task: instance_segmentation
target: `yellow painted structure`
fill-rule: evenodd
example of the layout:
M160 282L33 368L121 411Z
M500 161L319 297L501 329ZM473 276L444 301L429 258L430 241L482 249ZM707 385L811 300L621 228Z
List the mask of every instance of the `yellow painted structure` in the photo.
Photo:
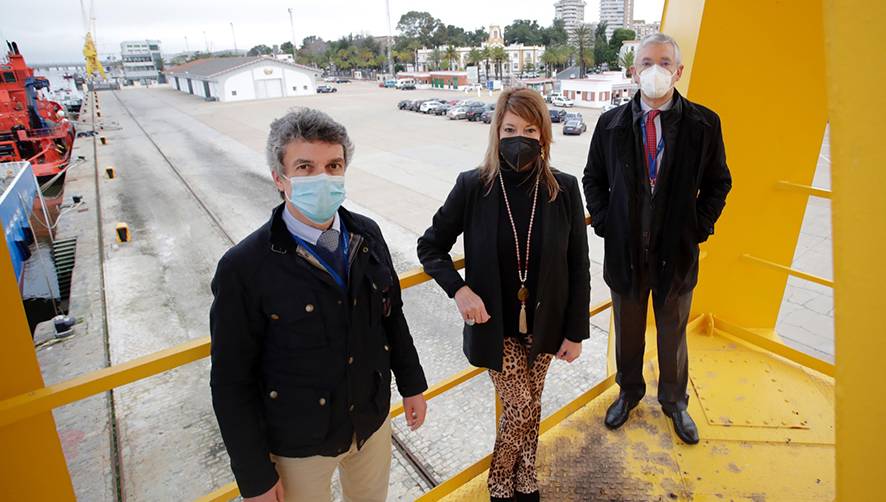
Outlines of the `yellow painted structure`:
M542 422L539 469L543 492L549 500L757 499L795 500L874 500L878 484L870 479L886 447L886 438L875 428L886 421L886 402L878 385L883 303L881 289L886 280L886 269L874 267L886 256L886 198L880 195L886 148L871 110L884 109L884 96L867 91L886 74L876 64L876 33L886 22L886 7L877 1L824 0L824 8L817 2L666 0L662 29L679 40L686 70L678 88L692 100L709 106L721 115L734 188L715 236L704 246L702 271L689 330L691 412L698 422L702 442L695 447L681 444L650 394L626 426L614 433L603 428L602 415L617 391L612 374ZM0 310L4 327L0 365L0 442L4 447L0 473L5 498L17 500L73 500L73 492L50 410L208 356L209 338L201 339L44 388L5 246L0 246ZM835 288L837 364L832 365L780 344L774 326L788 274ZM822 278L789 268L808 196L827 197L833 201L835 279ZM425 495L421 500L484 500L489 455ZM810 186L827 118L831 120L834 192ZM783 91L753 85L756 74L749 63L763 53L791 70ZM433 386L426 395L430 399L484 372L471 367ZM239 494L232 482L199 499L206 502L228 500ZM399 276L405 289L430 280L420 269ZM647 353L647 380L653 389L657 378L654 352ZM607 310L611 302L590 307L590 316Z
M829 116L831 125L832 181L832 222L834 249L837 406L837 494L840 501L883 500L883 455L886 450L886 435L881 431L886 419L886 402L883 385L879 384L883 375L884 296L883 291L886 275L883 259L886 254L886 199L882 192L883 168L886 163L886 145L879 116L886 107L886 96L881 87L886 75L882 65L883 29L886 24L886 5L883 1L825 0L825 46L828 75Z
M0 491L3 500L74 500L73 489L51 410L47 409L24 420L0 425L0 443L2 450L0 457ZM0 244L0 321L3 327L0 337L0 402L43 388L44 384L34 349L33 343L18 288L9 251L5 244ZM0 223L0 235L6 234Z

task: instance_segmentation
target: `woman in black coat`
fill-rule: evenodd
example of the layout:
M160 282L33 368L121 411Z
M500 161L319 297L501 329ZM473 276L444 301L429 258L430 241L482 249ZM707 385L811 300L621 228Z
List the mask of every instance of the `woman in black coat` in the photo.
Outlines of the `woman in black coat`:
M526 88L505 90L499 98L491 125L489 146L483 163L477 168L460 174L451 193L434 217L432 225L418 241L418 254L425 271L455 300L464 321L464 352L471 364L487 368L503 405L488 482L491 500L539 500L535 463L541 408L541 395L547 370L553 356L571 363L581 354L581 342L589 336L590 283L587 232L579 184L573 176L552 169L549 162L552 137L550 115L540 94ZM465 279L455 269L449 252L459 235L464 233Z

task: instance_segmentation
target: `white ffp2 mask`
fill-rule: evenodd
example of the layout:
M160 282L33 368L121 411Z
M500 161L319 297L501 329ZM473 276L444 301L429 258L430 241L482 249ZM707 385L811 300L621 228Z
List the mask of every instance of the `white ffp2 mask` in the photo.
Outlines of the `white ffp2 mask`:
M639 76L641 90L644 95L650 98L655 99L663 97L673 87L673 74L664 68L658 65L653 65L642 72Z

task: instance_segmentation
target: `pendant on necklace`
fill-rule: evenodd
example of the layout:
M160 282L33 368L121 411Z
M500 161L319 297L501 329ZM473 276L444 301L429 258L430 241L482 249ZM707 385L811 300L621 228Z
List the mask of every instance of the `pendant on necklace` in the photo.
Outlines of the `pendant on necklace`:
M527 288L525 286L521 286L519 290L518 289L517 297L520 302L525 302L527 301L529 296L529 292Z

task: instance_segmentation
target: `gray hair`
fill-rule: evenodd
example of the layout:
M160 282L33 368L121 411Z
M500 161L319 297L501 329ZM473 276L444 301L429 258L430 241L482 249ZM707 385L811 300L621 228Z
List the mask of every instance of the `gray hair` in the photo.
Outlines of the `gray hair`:
M341 145L344 151L345 166L349 164L354 152L354 147L344 126L332 119L329 115L316 109L304 108L297 108L291 110L284 116L274 120L271 124L266 147L266 155L268 164L272 171L279 175L283 175L283 159L286 147L293 141L302 140L308 142L318 142Z
M639 55L641 50L645 47L652 44L669 44L674 48L675 58L675 63L679 65L681 62L680 48L675 39L670 36L660 32L656 32L645 37L641 40L635 54L635 65L639 63Z

